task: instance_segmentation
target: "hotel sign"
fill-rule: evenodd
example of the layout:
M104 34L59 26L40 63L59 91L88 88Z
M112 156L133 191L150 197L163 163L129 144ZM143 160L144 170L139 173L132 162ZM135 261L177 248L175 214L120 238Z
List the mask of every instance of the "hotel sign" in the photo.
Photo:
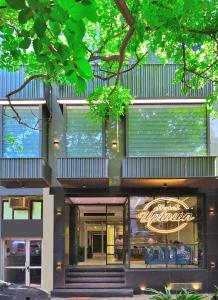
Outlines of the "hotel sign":
M194 220L194 216L189 207L185 202L176 198L165 197L161 197L151 201L145 205L141 212L138 213L139 222L144 224L150 230L159 233L164 233L162 234L177 232L181 230L186 227L188 223ZM163 225L164 228L160 228L159 224Z

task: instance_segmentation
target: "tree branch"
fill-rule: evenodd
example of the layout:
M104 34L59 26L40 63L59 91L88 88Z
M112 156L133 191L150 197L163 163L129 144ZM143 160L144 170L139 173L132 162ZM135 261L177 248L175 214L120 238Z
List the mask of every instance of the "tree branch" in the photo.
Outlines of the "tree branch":
M15 115L15 117L11 117L11 118L16 119L18 123L28 127L35 130L37 129L35 127L31 127L25 122L23 122L21 117L11 102L11 96L19 92L25 88L31 81L38 78L42 78L49 79L47 75L45 74L39 74L31 76L30 76L27 80L16 89L7 94L6 97L8 101L10 107L14 113ZM9 115L8 117L10 117Z

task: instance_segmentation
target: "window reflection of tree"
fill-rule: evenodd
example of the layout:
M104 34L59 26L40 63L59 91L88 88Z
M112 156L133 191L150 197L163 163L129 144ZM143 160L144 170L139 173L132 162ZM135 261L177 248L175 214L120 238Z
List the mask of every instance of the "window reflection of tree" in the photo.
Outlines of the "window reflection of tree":
M5 114L3 117L3 156L7 158L13 157L17 158L21 157L39 157L39 130L37 129L35 130L33 129L39 120L39 108L16 108L23 122L29 126L26 126L18 123L15 119L13 119L14 115L13 111L9 108L4 109ZM11 145L6 139L6 135L11 135L15 139L16 143ZM19 145L23 147L23 151L19 149Z
M103 152L103 147L102 122L98 121L92 120L87 110L83 109L68 109L67 114L67 131L66 136L68 156L75 157L95 157L102 156Z
M190 155L206 155L206 113L204 107L186 107L168 108L170 107L152 108L131 108L129 114L128 139L130 154L134 156L174 156L179 155L183 156Z

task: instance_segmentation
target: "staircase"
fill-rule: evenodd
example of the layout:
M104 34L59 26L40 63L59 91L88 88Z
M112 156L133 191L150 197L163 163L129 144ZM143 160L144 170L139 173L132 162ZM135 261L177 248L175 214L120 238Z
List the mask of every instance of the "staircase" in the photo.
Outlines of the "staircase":
M90 266L92 267L76 266L69 266L66 270L66 281L64 289L54 289L51 296L58 297L121 297L133 297L133 289L126 288L125 275L125 269L122 267L111 266L109 267L98 267Z

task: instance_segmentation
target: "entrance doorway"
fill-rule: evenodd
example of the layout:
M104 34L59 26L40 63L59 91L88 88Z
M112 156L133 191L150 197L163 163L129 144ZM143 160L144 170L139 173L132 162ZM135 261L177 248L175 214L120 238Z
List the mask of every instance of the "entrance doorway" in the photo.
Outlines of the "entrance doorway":
M128 219L126 211L127 207L125 198L122 198L122 202L113 204L92 204L84 203L81 198L78 203L72 203L71 208L72 212L71 217L77 220L73 225L71 222L70 231L70 258L71 256L70 264L90 266L107 265L122 265L126 263L127 248L128 240L127 242Z
M20 239L18 240L13 239L11 240L4 240L4 280L8 282L13 282L19 284L23 284L27 286L40 286L41 284L41 240L24 240Z

